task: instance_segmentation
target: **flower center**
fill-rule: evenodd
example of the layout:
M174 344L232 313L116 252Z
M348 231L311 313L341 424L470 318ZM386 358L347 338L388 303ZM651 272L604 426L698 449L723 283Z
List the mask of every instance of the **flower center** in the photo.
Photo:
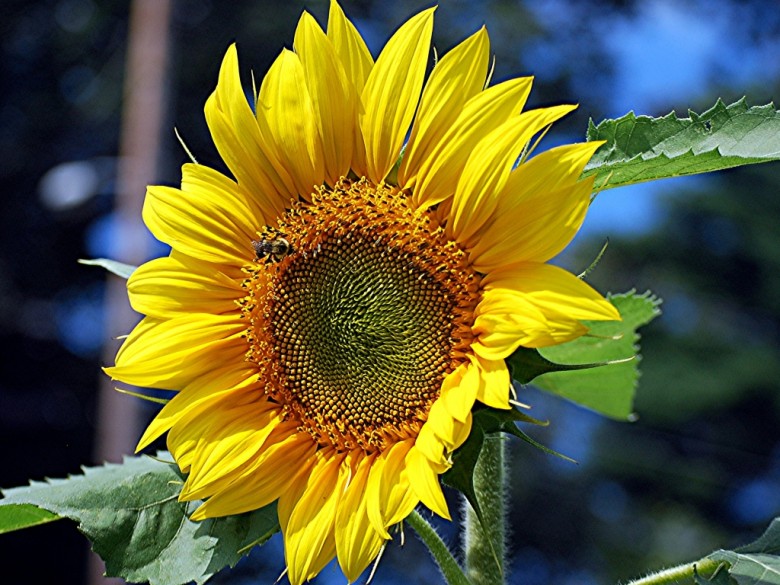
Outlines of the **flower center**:
M407 195L387 187L343 180L333 190L323 188L308 202L295 203L280 221L278 229L265 228L254 250L284 250L284 254L259 259L253 268L249 359L261 366L266 392L320 444L348 450L359 447L371 452L399 439L416 436L439 392L443 380L463 359L463 350L469 347L472 312L478 299L478 276L468 267L464 253L427 214L410 209Z

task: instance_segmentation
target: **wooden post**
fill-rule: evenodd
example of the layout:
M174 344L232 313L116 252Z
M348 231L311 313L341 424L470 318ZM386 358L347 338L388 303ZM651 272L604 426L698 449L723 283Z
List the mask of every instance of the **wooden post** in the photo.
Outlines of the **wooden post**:
M146 186L156 180L160 153L160 137L164 121L167 87L166 77L169 48L171 0L132 0L130 9L118 171L114 211L116 222L113 242L117 260L136 265L148 259L150 239L140 218ZM96 462L120 462L123 455L131 454L140 435L139 401L115 391L113 383L104 375L101 380L98 399L94 455ZM129 333L140 317L130 309L124 280L109 274L105 296L106 334L103 362L112 365L120 342L114 338ZM92 585L123 581L105 579L103 562L94 554L90 558L89 581Z

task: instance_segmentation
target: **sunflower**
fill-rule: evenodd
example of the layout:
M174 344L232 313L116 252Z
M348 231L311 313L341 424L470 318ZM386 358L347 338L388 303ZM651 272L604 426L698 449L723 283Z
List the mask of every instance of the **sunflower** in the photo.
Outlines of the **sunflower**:
M578 178L599 143L571 144L528 157L529 140L574 108L568 105L522 111L532 79L516 78L488 87L489 41L484 27L438 60L426 82L434 8L415 15L393 35L375 63L356 29L333 1L326 32L305 12L296 28L293 51L283 50L263 79L258 92L248 93L240 79L236 48L229 47L204 113L213 139L232 177L196 163L183 165L181 188L149 186L142 217L154 236L172 247L170 255L141 265L127 282L132 307L145 316L124 342L108 375L127 384L178 391L153 420L137 446L142 449L166 432L170 451L187 478L179 500L206 500L191 516L195 520L247 512L277 501L289 579L295 585L312 578L335 556L349 581L356 579L391 537L389 530L421 503L444 518L451 517L438 479L471 430L471 411L477 401L492 408L509 409L510 377L504 360L520 346L534 348L567 342L587 332L581 321L620 319L614 307L582 280L548 263L577 233L589 204L593 181Z

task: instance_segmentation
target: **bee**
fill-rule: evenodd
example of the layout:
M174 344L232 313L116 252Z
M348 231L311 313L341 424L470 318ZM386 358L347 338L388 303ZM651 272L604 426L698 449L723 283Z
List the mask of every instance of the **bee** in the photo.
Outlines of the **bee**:
M292 247L286 238L278 236L271 238L264 238L257 241L252 241L252 245L256 254L256 260L258 261L265 258L266 263L273 262L279 262L286 256L292 252Z

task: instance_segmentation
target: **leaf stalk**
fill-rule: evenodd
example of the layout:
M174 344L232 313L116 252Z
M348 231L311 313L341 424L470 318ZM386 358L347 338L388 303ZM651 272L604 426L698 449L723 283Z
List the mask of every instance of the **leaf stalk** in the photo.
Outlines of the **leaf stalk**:
M705 558L695 562L684 564L669 568L626 583L624 585L668 585L678 583L692 583L696 574L712 575L724 562Z

